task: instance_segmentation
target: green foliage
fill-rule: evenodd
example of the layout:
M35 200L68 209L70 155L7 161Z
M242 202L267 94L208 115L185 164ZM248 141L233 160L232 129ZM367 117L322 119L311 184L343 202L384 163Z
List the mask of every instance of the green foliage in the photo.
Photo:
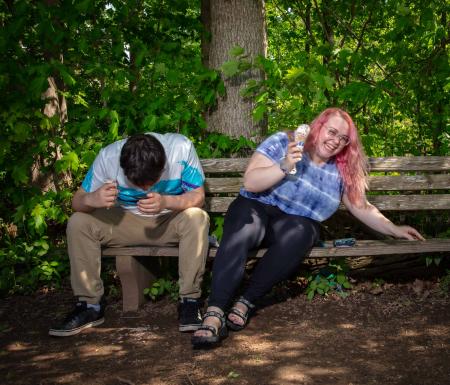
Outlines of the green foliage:
M218 133L210 133L200 138L190 137L195 145L197 153L200 158L214 158L229 157L233 154L244 152L255 148L256 144L252 141L242 136L238 139L231 138L226 135Z
M344 298L349 294L344 290L352 287L347 277L348 267L344 259L330 261L326 269L322 269L317 275L310 274L308 277L308 285L306 289L306 293L308 300L312 300L316 294L326 296L333 292Z
M346 2L295 2L280 0L266 0L266 12L269 43L268 59L263 59L255 65L266 73L266 80L257 85L253 83L249 84L249 92L257 99L265 94L264 101L258 101L256 117L260 117L264 106L269 118L270 132L288 129L302 122L308 122L321 110L331 105L342 106L350 112L358 126L368 155L382 156L410 154L417 155L448 155L450 128L448 118L450 110L448 33L444 32L448 18L448 4L442 0L436 0L426 3L415 1L400 4L391 0L386 2L353 2L350 8Z
M64 233L64 225L70 214L70 200L100 148L126 135L144 131L179 132L198 141L202 138L205 125L202 114L206 109L214 106L217 95L225 91L217 72L204 68L201 63L200 42L199 2L195 0L180 2L174 0L138 2L133 0L108 3L102 1L41 3L19 0L14 2L3 2L0 6L0 45L5 58L0 64L0 89L8 97L1 100L0 125L0 173L1 193L0 220L8 226L13 225L17 227L14 243L3 237L0 241L2 274L2 293L22 290L23 282L30 282L30 291L37 281L46 281L48 277L59 283L51 251L61 246L59 235ZM54 78L58 88L58 98L65 97L68 108L68 122L61 121L58 115L50 117L43 113L47 100L42 99L43 92L48 88L48 77ZM37 254L35 243L46 239L50 251ZM230 149L220 143L211 153L224 153ZM233 144L232 149L244 146L243 141Z
M434 264L435 266L439 266L440 262L442 261L442 257L432 256L429 256L425 257L425 262L427 267L428 267Z
M144 294L150 298L154 301L160 298L167 294L172 301L177 301L179 293L179 289L178 282L170 277L166 278L160 278L155 281L149 288L144 288Z
M222 238L223 234L224 218L224 216L222 215L217 215L212 217L212 229L211 234L214 235L219 242Z
M448 269L447 268L446 273L443 277L440 278L439 285L441 292L446 296L450 294L450 269Z
M47 286L58 285L62 276L67 275L69 268L68 261L57 255L50 255L49 250L50 246L48 242L48 237L44 236L39 239L30 243L12 240L7 236L5 242L6 246L0 250L0 295L5 295L13 292L17 292L27 294L41 286Z

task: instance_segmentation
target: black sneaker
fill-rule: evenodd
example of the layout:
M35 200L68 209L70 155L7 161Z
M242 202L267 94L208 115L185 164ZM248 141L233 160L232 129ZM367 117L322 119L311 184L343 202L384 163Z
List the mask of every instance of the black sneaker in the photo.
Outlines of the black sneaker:
M76 304L75 309L67 315L63 322L49 330L49 335L53 336L62 337L71 336L77 334L87 328L98 326L104 322L104 310L105 306L103 302L100 303L100 311L87 307L86 301L81 301Z
M190 331L196 331L200 327L202 323L202 319L200 309L200 302L198 299L188 298L184 298L180 300L179 307L179 331L183 332Z

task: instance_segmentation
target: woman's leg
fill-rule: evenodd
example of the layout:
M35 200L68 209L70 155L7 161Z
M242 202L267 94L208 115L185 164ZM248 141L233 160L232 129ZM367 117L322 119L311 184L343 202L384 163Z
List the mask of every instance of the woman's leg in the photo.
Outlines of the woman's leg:
M277 283L287 278L296 271L302 261L319 237L319 224L313 220L303 217L286 214L275 208L270 208L271 215L267 229L266 237L263 243L267 243L269 247L267 251L258 263L250 279L249 285L243 295L244 299L253 303L265 294ZM242 325L245 321L240 317L230 313L229 318L234 324ZM238 301L234 306L241 312L246 314L248 310L248 306Z
M211 293L208 302L207 312L213 311L223 314L241 281L244 274L247 257L249 250L256 248L261 242L265 234L265 229L268 219L266 212L265 205L253 200L239 196L230 206L225 217L223 236L213 265ZM221 325L220 320L216 317L206 317L203 321L203 325L208 326L212 326L218 331ZM199 330L194 333L194 337L209 337L213 332L206 330Z
M208 304L222 309L226 308L235 293L241 282L245 271L245 266L249 251L258 247L264 238L268 221L268 217L266 213L266 205L262 204L257 201L239 196L230 206L225 218L223 236L213 264L211 293Z

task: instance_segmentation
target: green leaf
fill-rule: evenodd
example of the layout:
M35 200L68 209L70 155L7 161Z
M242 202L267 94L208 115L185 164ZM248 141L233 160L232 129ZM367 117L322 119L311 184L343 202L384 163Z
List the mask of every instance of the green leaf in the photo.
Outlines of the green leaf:
M259 105L253 110L252 115L252 116L255 122L257 122L261 121L264 117L266 110L267 112L267 107L264 105Z
M243 55L245 52L244 48L243 48L239 46L233 46L235 47L231 48L229 52L230 56L237 57Z
M34 226L37 231L39 231L46 227L45 220L45 209L39 204L37 204L33 209L31 213L31 215L34 221Z
M237 61L225 61L220 68L226 77L231 77L235 75L239 72L239 62Z
M67 70L62 66L58 66L59 68L59 72L65 84L69 86L74 86L76 83L75 79L71 76Z
M159 289L158 287L154 287L154 286L150 289L150 293L155 296L159 294Z
M13 130L14 134L13 141L21 142L22 143L29 139L29 138L31 134L32 130L31 126L27 123L23 122L19 122L15 124L14 123Z
M349 283L351 282L346 281L342 283L342 286L347 289L349 289L353 286Z
M284 78L286 79L284 80L292 81L297 79L297 78L305 73L304 68L291 68L289 69L288 69L287 73Z
M23 184L27 183L29 178L28 173L28 169L27 164L22 163L13 167L12 175L13 179L16 184L16 185Z
M241 375L240 374L236 372L232 371L230 371L227 376L229 378L233 378L231 379L237 378Z
M337 282L342 285L343 283L347 281L347 279L345 275L346 274L338 274L336 278Z
M110 116L111 122L109 126L109 135L112 141L113 140L117 140L118 138L119 119L119 115L117 111L113 110L110 111Z

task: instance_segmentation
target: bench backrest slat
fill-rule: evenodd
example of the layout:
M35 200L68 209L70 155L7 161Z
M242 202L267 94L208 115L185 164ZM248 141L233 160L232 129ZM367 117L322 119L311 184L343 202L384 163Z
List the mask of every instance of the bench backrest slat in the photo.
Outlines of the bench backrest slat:
M427 175L411 175L389 176L369 176L369 187L370 191L403 191L407 190L411 191L428 190L446 190L450 189L450 175L442 174L431 174ZM206 178L206 192L211 194L226 193L238 193L243 184L243 177L227 177L217 178Z
M369 195L368 200L378 208L383 211L401 211L424 210L450 210L450 194L431 194L429 195ZM206 197L206 210L213 213L223 213L227 211L228 207L235 198L233 197ZM341 210L345 209L342 204L339 209Z
M439 172L446 171L450 171L450 156L407 156L403 157L369 158L370 171L396 171L400 172L417 171L434 171ZM231 172L236 173L240 173L244 172L250 158L221 158L219 159L202 159L201 163L205 172L210 174L221 173L227 173Z

